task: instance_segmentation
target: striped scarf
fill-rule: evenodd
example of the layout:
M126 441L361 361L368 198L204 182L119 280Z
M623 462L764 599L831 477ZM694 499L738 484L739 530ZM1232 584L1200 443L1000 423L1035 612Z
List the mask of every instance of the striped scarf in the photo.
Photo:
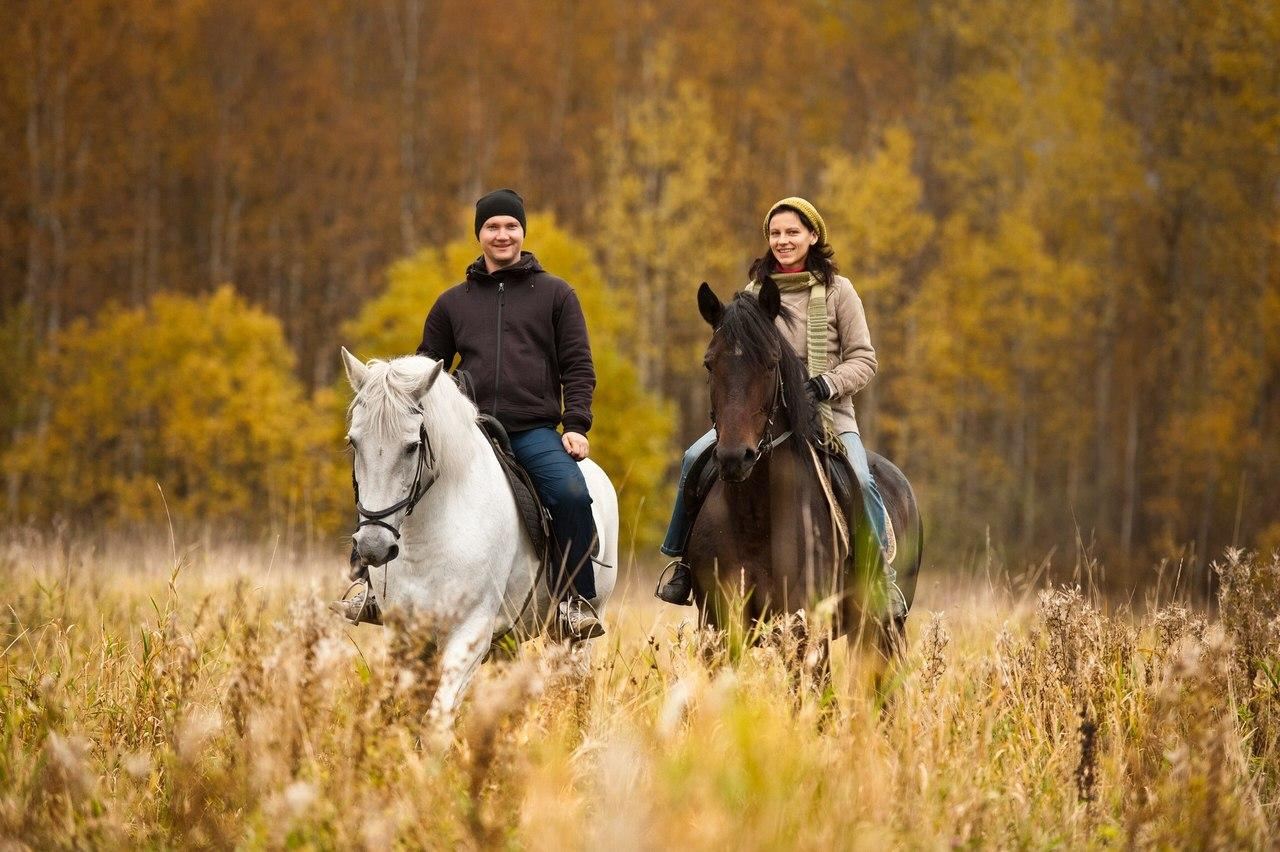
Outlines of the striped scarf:
M827 368L827 322L826 285L809 271L773 274L769 276L783 293L805 290L809 291L807 326L807 340L806 351L808 376L813 377L823 374ZM829 400L817 404L828 440L836 436L834 420ZM758 284L753 280L745 289L753 295L758 295Z

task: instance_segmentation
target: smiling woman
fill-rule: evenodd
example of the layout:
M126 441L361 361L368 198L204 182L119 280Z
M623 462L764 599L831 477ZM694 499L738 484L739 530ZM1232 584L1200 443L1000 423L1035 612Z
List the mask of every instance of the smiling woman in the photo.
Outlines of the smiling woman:
M808 367L805 387L818 405L827 443L837 440L850 461L862 491L868 524L862 525L874 534L867 546L883 553L887 537L884 501L872 475L857 426L852 399L875 375L877 363L861 301L848 278L838 275L825 221L812 203L794 195L774 203L764 216L763 233L769 249L752 263L746 292L756 295L765 291L781 293L781 311L774 312L778 330ZM714 428L697 441L685 454L669 531L661 551L676 560L669 566L672 579L657 590L657 596L668 603L691 604L692 574L684 559L693 520L683 502L685 478L699 456L717 439ZM897 616L905 617L906 604L887 560L886 585Z

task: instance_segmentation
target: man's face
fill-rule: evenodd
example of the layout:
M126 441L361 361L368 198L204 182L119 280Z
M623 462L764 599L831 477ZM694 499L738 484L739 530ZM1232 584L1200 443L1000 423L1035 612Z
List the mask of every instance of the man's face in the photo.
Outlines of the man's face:
M524 230L517 219L511 216L501 215L489 218L481 227L478 238L488 267L492 270L510 266L520 259L524 235Z

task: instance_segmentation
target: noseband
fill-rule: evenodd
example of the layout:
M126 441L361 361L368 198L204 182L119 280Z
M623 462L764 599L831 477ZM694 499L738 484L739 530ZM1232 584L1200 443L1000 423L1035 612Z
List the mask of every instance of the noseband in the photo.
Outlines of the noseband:
M356 478L353 464L352 480L357 511L361 518L357 525L357 531L366 526L380 526L390 531L397 541L400 537L400 531L395 527L382 520L405 508L405 518L409 517L418 503L436 481L437 476L435 455L424 423L419 424L419 439L416 450L416 464L414 478L406 497L385 509L375 511L366 509L360 502L359 485ZM421 416L422 410L417 408L416 413Z

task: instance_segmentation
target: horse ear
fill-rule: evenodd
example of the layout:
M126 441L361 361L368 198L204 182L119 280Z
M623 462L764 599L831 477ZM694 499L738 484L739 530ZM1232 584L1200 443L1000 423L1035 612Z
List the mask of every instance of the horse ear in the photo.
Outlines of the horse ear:
M368 376L368 367L361 362L344 347L340 347L342 357L348 380L354 391L359 393Z
M714 328L718 328L723 318L724 305L705 281L699 287L697 298L700 312L705 321Z
M422 399L432 387L443 371L444 361L436 361L423 380L414 396L417 399Z
M769 279L760 286L758 296L758 302L767 317L772 323L781 312L781 303L780 292L775 282Z

